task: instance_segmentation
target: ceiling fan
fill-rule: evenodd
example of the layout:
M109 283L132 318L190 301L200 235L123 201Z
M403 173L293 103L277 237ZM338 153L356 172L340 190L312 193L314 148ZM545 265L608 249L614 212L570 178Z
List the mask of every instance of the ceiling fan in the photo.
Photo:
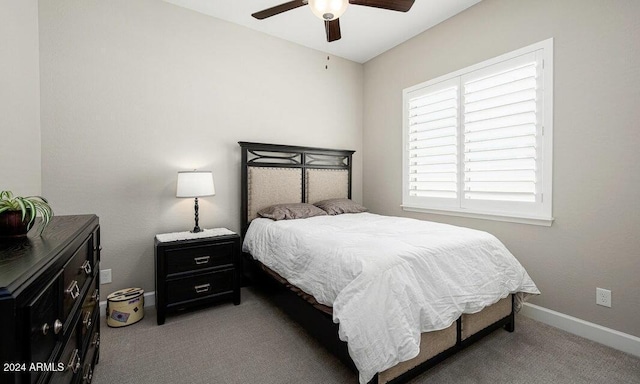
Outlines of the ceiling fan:
M416 0L294 0L251 14L255 18L261 20L308 4L315 15L324 21L326 34L328 42L339 40L341 37L339 18L346 10L348 4L359 5L403 12L408 12Z

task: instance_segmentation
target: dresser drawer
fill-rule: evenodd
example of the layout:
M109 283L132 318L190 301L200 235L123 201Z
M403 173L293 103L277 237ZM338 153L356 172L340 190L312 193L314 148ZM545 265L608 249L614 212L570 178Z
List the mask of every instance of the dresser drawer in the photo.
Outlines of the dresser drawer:
M93 232L92 239L92 246L91 244L92 251L91 258L92 266L95 270L100 258L100 253L102 248L100 244L100 227L98 226L96 230Z
M96 314L99 310L99 293L97 287L97 279L94 278L82 304L80 318L78 325L78 332L80 339L80 346L85 347L88 342L89 336L94 326Z
M95 328L91 335L91 342L88 347L87 351L84 356L84 363L82 372L81 383L84 384L90 384L93 378L94 364L96 357L96 352L99 347L100 339L100 335ZM95 319L98 320L98 318Z
M206 298L220 293L233 292L234 268L224 270L170 281L167 282L167 304L170 305L202 298Z
M234 244L232 241L213 244L207 244L176 249L166 249L166 264L167 275L173 275L181 273L197 271L215 267L231 266L233 264Z
M56 363L62 363L64 367L64 371L56 371L52 373L50 383L55 384L66 384L74 382L77 379L81 372L82 364L82 353L79 343L78 345L77 330L77 323L80 317L78 317L73 325L72 330L67 342L64 346L60 355Z
M58 298L61 281L61 270L56 276L36 297L33 301L26 306L27 314L27 319L30 330L30 353L29 360L33 362L48 362L50 359L58 338L58 334L61 334L62 326L59 317L59 303ZM35 383L39 375L33 371L30 375L31 383Z
M81 294L85 286L93 273L93 243L92 236L89 236L77 250L64 267L63 276L64 274L64 288L63 311L64 319L67 319L76 302L81 300Z

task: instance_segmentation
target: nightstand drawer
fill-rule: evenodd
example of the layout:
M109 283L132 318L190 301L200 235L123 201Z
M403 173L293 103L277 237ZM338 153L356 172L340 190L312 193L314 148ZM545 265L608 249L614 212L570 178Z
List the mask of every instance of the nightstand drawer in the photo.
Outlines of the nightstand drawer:
M167 282L167 305L171 306L173 304L199 299L226 292L232 292L234 288L234 268L221 271L174 280Z
M210 244L174 249L169 249L166 251L167 275L169 276L181 273L197 271L215 267L232 266L233 262L234 242L225 242L223 243Z

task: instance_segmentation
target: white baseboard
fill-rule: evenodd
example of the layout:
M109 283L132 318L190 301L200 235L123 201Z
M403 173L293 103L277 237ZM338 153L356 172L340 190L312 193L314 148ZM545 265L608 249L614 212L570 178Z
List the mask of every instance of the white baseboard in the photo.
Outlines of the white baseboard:
M150 307L154 307L155 305L155 291L151 291L153 292L147 292L143 294L144 298L144 308ZM102 317L106 316L106 309L107 301L106 300L100 302L100 316Z
M586 321L571 316L529 303L525 303L521 311L522 314L530 318L585 338L624 352L640 357L640 338Z

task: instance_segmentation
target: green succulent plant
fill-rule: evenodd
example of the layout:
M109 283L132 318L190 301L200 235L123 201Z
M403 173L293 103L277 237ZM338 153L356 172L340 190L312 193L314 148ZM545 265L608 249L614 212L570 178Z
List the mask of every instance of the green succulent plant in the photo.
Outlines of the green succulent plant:
M22 214L22 221L28 221L27 230L29 230L32 226L38 213L41 215L43 224L41 226L39 234L46 228L54 214L52 209L46 199L40 196L19 197L15 197L11 191L0 191L0 214L6 211L20 211Z

